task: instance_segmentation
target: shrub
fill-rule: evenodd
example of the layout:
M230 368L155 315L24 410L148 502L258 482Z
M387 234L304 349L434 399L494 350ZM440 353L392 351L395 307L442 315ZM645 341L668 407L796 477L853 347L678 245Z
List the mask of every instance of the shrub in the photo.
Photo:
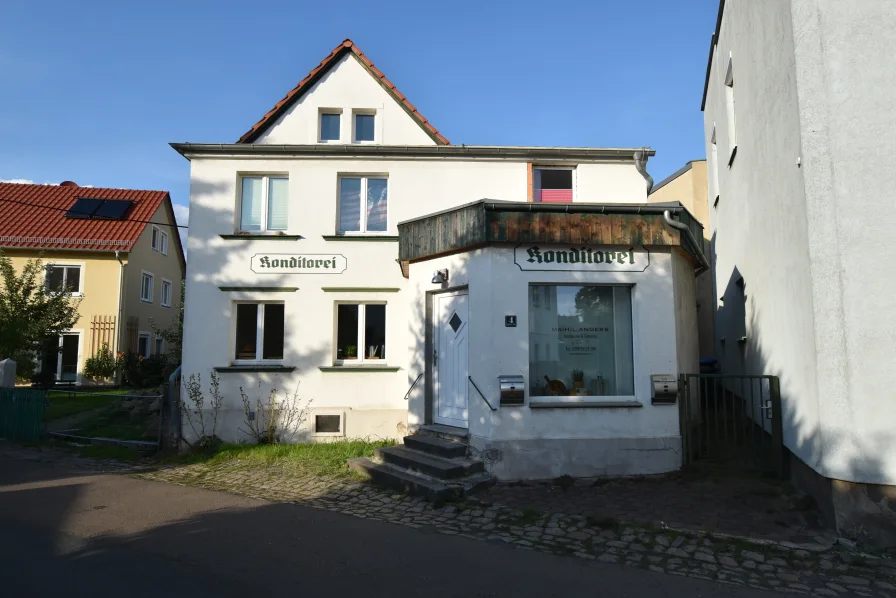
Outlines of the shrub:
M123 385L137 388L146 388L160 385L164 382L167 363L165 356L157 356L143 357L132 352L124 354L119 354L119 364L121 368Z
M110 378L114 375L118 365L117 361L114 356L107 343L103 343L101 348L97 351L96 355L87 359L84 366L83 374L90 378L99 379Z

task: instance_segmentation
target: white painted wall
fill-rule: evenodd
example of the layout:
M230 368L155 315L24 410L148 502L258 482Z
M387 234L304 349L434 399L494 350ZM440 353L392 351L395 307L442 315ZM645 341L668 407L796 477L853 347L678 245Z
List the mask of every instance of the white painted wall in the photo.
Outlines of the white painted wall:
M321 110L342 109L340 143L352 143L352 110L376 111L376 144L387 145L436 145L434 141L420 126L382 87L353 54L348 53L267 130L254 142L262 144L314 144L319 142L319 114Z
M385 428L363 428L358 435L376 434L394 437L402 432L407 408L403 397L408 388L407 333L407 282L402 276L397 261L397 242L326 241L323 236L337 233L338 174L386 174L389 179L388 235L396 235L398 222L484 198L526 201L526 162L501 161L337 159L206 159L194 158L191 163L191 223L188 240L190 260L187 282L183 373L201 373L206 379L213 367L230 365L232 301L239 300L284 300L287 314L287 362L299 370L276 379L270 374L220 373L226 397L223 437L237 438L243 415L238 386L254 386L259 378L265 386L293 389L300 382L303 400L313 399L314 406L391 411ZM387 301L388 362L404 368L399 372L337 373L320 371L318 367L333 365L334 301L350 299ZM239 176L260 173L288 175L289 179L289 223L287 233L305 237L297 241L221 239L220 234L233 234L238 225ZM629 203L647 200L645 183L632 164L579 164L580 171L596 173L586 178L580 199L597 198L601 201ZM282 275L257 274L250 269L251 257L257 253L325 254L334 252L346 256L348 267L341 275L304 274ZM219 286L296 286L300 291L286 295L221 292ZM401 293L353 293L347 296L323 292L320 287L400 287Z
M889 103L896 69L886 50L896 42L896 16L887 4L871 0L844 3L833 0L792 0L788 2L728 0L712 64L705 111L707 156L712 156L710 136L714 125L717 133L719 164L708 164L710 179L714 167L718 172L721 200L711 212L717 295L726 299L718 306L716 335L727 339L717 347L724 371L780 375L783 404L785 444L812 468L828 477L866 483L896 484L896 408L889 382L896 373L896 311L882 307L896 289L885 272L896 251L887 241L896 233L893 194L896 177L889 160L896 141L880 132L895 129L896 109ZM737 150L733 163L727 166L730 134L726 123L724 77L730 55L733 63ZM745 305L737 305L736 278L744 277ZM734 337L745 326L747 342L739 346Z
M492 471L503 478L544 477L565 472L580 475L655 473L680 467L678 407L651 405L650 374L678 374L673 262L670 251L651 251L649 267L643 272L522 272L514 263L511 247L494 247L411 264L410 280L413 290L411 329L423 330L425 292L439 288L431 283L432 271L448 267L451 287L469 285L470 327L470 375L493 406L499 404L498 375L523 375L527 387L526 407L501 407L493 413L471 387L469 402L470 431L474 443L483 449L503 447L505 460L512 459L506 448L534 443L517 456L531 461L527 467L515 462L504 470L500 464ZM633 312L635 396L626 398L642 402L643 408L533 410L528 407L529 347L529 283L576 283L633 285ZM425 423L424 380L420 382L409 403L409 426ZM422 370L425 358L424 335L411 336L412 381ZM609 441L613 443L592 445L592 452L575 453L577 441ZM565 457L558 456L549 441L566 441ZM504 327L504 315L518 315L517 328ZM696 323L692 316L689 342L696 351ZM695 306L694 288L691 281L689 304ZM612 447L625 442L634 444L626 450ZM647 452L656 450L658 458L652 462ZM619 459L608 467L608 453ZM678 292L683 293L688 285L681 284ZM661 449L652 445L658 439Z

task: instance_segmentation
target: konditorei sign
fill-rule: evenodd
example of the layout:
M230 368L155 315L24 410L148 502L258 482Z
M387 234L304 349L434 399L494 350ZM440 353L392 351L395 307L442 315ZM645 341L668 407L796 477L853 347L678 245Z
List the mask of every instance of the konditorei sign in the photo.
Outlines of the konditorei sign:
M341 274L347 269L347 258L340 254L254 254L251 259L251 271L260 274Z
M619 246L571 246L526 244L517 246L514 250L514 263L523 271L598 271L643 272L649 264L649 252L642 246L629 247Z

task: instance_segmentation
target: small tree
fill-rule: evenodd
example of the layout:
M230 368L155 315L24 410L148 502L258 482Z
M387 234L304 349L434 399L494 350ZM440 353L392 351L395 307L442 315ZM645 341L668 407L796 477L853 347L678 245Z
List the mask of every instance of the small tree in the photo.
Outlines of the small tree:
M98 379L111 378L115 373L118 366L118 362L112 352L109 348L108 343L104 342L101 347L94 356L87 359L85 363L83 374L90 378Z
M50 290L45 283L46 273L42 259L27 260L21 274L17 274L10 259L0 251L0 359L8 357L20 362L30 361L41 351L45 340L57 336L74 326L78 319L78 307L80 299L69 296L70 289Z
M185 384L187 397L181 401L180 409L197 439L195 444L190 446L199 449L214 449L220 442L216 435L216 430L218 414L223 403L223 398L219 386L219 379L216 372L212 371L209 386L210 399L207 407L201 386L201 374L191 374Z
M278 389L271 388L266 399L262 398L261 385L259 380L256 389L256 395L253 401L241 386L239 390L244 408L246 429L239 429L249 436L258 444L276 444L287 441L290 436L296 433L306 420L311 402L309 399L302 407L298 391L298 384L291 398L286 392L282 398L278 398Z

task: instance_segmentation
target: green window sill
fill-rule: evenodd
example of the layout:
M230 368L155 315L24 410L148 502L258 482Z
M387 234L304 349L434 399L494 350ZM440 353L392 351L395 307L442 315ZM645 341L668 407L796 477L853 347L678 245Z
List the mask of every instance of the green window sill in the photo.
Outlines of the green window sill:
M285 241L292 241L304 239L304 237L300 235L258 234L220 234L219 237L226 240L262 240Z
M267 365L258 364L260 365L244 365L220 366L213 368L217 372L291 372L297 369L293 366Z
M323 235L323 239L327 241L341 241L364 242L397 242L399 238L398 236L374 235Z
M323 372L396 372L400 370L400 368L396 366L320 366L319 370Z

